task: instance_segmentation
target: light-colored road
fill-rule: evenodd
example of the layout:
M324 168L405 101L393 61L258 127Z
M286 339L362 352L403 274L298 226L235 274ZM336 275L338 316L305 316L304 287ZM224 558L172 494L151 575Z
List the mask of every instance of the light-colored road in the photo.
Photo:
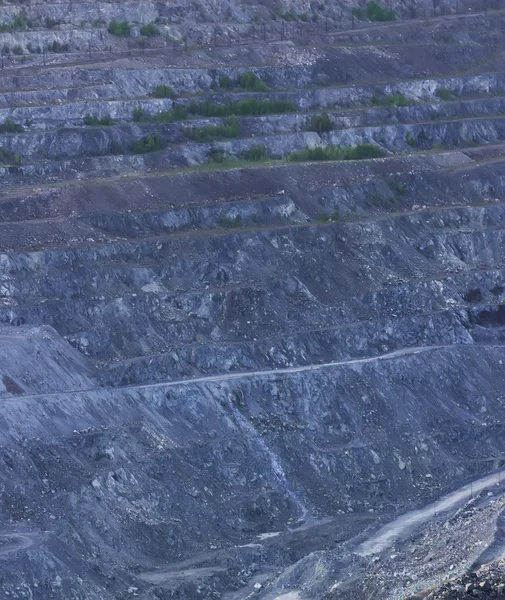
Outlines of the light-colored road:
M383 527L374 535L363 543L357 548L356 553L362 556L367 556L379 553L391 546L398 539L407 537L418 527L432 519L438 514L454 508L470 498L475 494L481 491L494 486L501 481L505 481L505 470L475 481L466 485L419 510L410 511Z
M261 376L292 374L311 371L317 371L332 367L357 365L392 359L404 356L413 355L456 346L454 345L441 345L434 346L404 348L384 354L365 358L346 360L284 368L220 374L199 377L195 378L172 381L166 381L147 384L105 388L105 387L77 390L18 396L14 399L18 402L22 400L39 399L76 393L80 394L93 392L114 391L129 389L135 389L139 390L189 385L203 383L221 382L238 379L244 379ZM5 398L3 403L13 400L12 398Z

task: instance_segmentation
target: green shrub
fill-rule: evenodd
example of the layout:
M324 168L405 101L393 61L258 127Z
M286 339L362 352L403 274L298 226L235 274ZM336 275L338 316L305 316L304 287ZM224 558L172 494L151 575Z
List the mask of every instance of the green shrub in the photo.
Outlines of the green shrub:
M165 98L174 99L176 98L176 94L172 87L164 84L161 84L155 87L151 95L156 98Z
M114 120L109 116L101 118L94 116L90 115L86 115L83 120L85 125L90 126L110 126L114 125Z
M451 90L445 87L441 87L436 91L436 95L441 99L444 101L450 101L452 97Z
M34 53L40 54L41 52L41 47L39 46L34 46L30 43L27 44L27 49L29 53L36 54Z
M112 21L109 25L108 32L113 35L119 37L126 37L130 35L131 31L131 25L126 21L121 22L117 21Z
M9 119L7 119L2 123L0 123L0 133L4 134L5 133L23 133L24 131L24 127L20 124L18 124Z
M159 35L159 30L154 23L144 24L140 29L141 36L142 35L148 37L153 37Z
M45 27L48 29L52 29L61 23L57 20L53 19L49 16L45 18Z
M131 146L131 151L136 154L141 154L159 151L163 148L163 143L161 137L157 134L149 134L139 140L134 141Z
M292 9L290 10L285 12L280 14L280 15L285 21L289 22L296 21L297 17L296 13Z
M2 24L0 26L0 32L7 32L24 30L27 27L28 23L26 19L26 15L24 11L20 11L20 12L16 14L10 23Z
M267 159L267 152L266 148L264 144L257 144L252 146L248 150L241 152L241 158L247 161L258 162Z
M47 47L47 52L58 53L63 53L68 51L69 47L68 43L60 43L59 41L55 40Z
M406 195L408 190L407 185L401 182L395 182L395 181L391 179L388 181L388 185L392 191L394 191L403 196L405 196Z
M2 48L2 53L6 55L8 55L10 52L10 47L6 44L4 44Z
M239 86L247 91L256 92L264 92L268 91L268 88L257 75L250 71L248 71L241 74L237 79L237 83Z
M10 151L6 149L0 147L0 164L4 166L12 165L19 166L21 163L21 156Z
M212 149L209 153L209 161L212 162L220 164L224 163L227 157L223 149L218 148L216 149Z
M27 25L26 15L24 11L20 11L14 18L12 22L12 29L16 30L20 30L24 29Z
M361 20L379 21L382 22L387 21L391 21L395 20L395 16L392 10L381 7L379 3L374 0L372 0L367 3L366 9L356 8L352 8L352 14Z
M302 13L298 15L298 17L301 21L305 22L309 22L311 20L309 15L307 14L309 13Z
M219 77L219 86L224 89L230 89L232 86L232 81L230 77L225 74Z
M354 147L347 148L333 147L326 147L306 148L300 151L290 153L287 158L292 162L321 161L350 160L357 160L375 158L384 156L384 152L377 146L370 144L361 144Z
M230 138L237 138L239 134L238 130L237 119L233 115L232 117L228 117L224 123L216 126L210 125L202 128L186 130L186 133L189 137L199 142L209 142L217 139Z
M18 55L22 55L23 53L23 48L19 45L15 45L12 50L13 54Z
M319 133L328 132L333 130L333 125L329 116L326 112L319 115L312 115L309 130Z
M418 145L418 140L409 132L407 132L405 140L408 145L412 147L417 147Z

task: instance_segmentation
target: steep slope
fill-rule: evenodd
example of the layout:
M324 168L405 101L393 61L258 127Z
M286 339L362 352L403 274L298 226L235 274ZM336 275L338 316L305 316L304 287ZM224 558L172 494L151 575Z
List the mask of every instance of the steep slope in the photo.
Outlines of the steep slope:
M398 20L384 23L362 20L366 14L347 5L305 6L230 5L226 23L213 21L211 5L100 3L91 4L26 3L21 20L18 6L6 4L0 42L10 47L0 78L0 582L5 597L37 600L211 598L401 598L424 590L494 554L503 505L500 469L504 461L505 260L504 13L499 6L438 4L429 4L391 5ZM401 529L394 519L484 476L486 483L464 493ZM389 521L400 534L383 545L372 544ZM131 26L118 36L121 19ZM36 42L44 52L27 51Z

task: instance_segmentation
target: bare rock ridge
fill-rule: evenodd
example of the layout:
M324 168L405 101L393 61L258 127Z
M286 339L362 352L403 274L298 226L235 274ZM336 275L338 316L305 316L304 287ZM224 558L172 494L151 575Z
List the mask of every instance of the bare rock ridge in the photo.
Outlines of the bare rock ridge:
M505 480L505 5L497 1L354 3L318 2L7 2L0 5L0 593L3 599L58 600L351 600L421 598L504 598Z

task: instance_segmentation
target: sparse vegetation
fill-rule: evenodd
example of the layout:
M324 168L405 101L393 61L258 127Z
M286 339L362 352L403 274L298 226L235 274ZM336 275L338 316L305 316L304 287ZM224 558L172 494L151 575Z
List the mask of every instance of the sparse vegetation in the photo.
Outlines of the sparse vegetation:
M168 85L161 84L155 87L151 95L156 98L162 98L175 99L177 96L175 92L172 87Z
M253 116L269 114L279 114L284 113L293 112L297 109L292 103L284 101L266 100L259 100L252 98L224 104L217 104L209 100L205 102L191 102L188 107L188 113L192 115L197 115L210 117L243 116Z
M134 122L168 123L173 122L186 120L188 117L188 112L186 108L176 104L172 110L162 111L156 114L152 115L148 113L140 107L134 109L132 117Z
M407 184L405 184L401 182L396 182L392 179L388 180L388 185L391 190L403 196L407 194L408 189L406 185Z
M141 36L142 35L148 37L153 37L159 35L159 30L154 23L150 23L143 25L140 29Z
M210 125L202 128L186 130L186 134L191 138L199 142L208 142L219 139L233 138L237 138L239 134L236 116L232 116L227 118L223 124L217 125Z
M55 40L47 47L47 52L57 53L61 53L68 52L69 48L69 47L68 43L60 43L59 41Z
M219 221L219 223L222 227L227 228L233 228L240 227L242 223L240 215L235 216L237 217L232 218L226 217L222 217Z
M445 87L440 87L436 92L437 97L444 101L450 101L452 97L452 95L451 90Z
M33 54L38 53L36 54L40 54L42 51L40 46L34 46L30 43L27 44L27 49L29 53Z
M18 56L23 54L23 48L19 45L17 45L12 48L12 50L13 54L18 55Z
M113 155L121 155L125 153L125 149L124 148L118 141L114 140L111 141L109 148L109 153Z
M258 76L250 71L242 73L237 79L238 86L247 91L256 92L264 92L268 91L268 88Z
M379 147L372 144L361 144L354 147L345 148L337 147L326 147L306 148L300 151L290 153L287 158L290 162L325 161L348 160L356 160L376 158L384 156L384 152Z
M371 99L372 104L380 106L395 106L399 107L404 106L408 106L409 102L404 95L400 93L396 93L391 95L381 96L374 94Z
M53 29L60 24L60 22L48 16L45 19L45 27L48 29Z
M395 15L393 10L382 7L379 3L374 0L370 0L367 4L365 9L359 8L352 8L352 14L361 20L365 20L382 22L395 20Z
M219 77L219 86L224 89L230 89L232 86L232 81L230 77L225 74Z
M6 119L3 123L0 123L0 134L11 133L24 133L24 127L20 124L14 122L10 119Z
M114 120L109 116L101 118L94 116L90 115L86 115L83 120L85 125L90 126L110 126L114 125Z
M126 21L118 22L120 21L113 21L109 24L108 31L109 33L117 37L126 37L130 35L131 31L131 25Z
M227 156L223 149L217 148L213 148L209 153L209 162L218 163L218 164L222 164L226 161L227 157Z
M409 132L407 132L405 140L408 145L412 147L417 147L419 143L417 139Z
M264 144L257 144L252 146L248 150L241 152L241 159L252 162L258 162L267 159L267 150Z
M292 22L297 20L297 16L293 9L286 11L283 13L279 13L279 16L283 19L288 22Z
M203 102L192 101L187 107L179 104L175 104L172 110L161 111L153 116L140 107L135 108L133 112L133 122L144 122L167 123L186 120L191 116L216 117L251 116L288 113L296 110L295 106L289 102L281 101L246 99L235 103L231 102L224 104L218 104L210 100Z
M9 165L18 166L21 164L21 156L10 151L6 149L0 147L0 165L5 166L11 166Z
M3 33L15 31L19 31L23 30L27 27L27 23L26 16L25 12L23 10L16 14L10 23L0 24L0 33Z
M318 115L314 115L311 117L310 126L307 128L311 131L319 133L328 132L333 130L333 124L327 112Z
M155 152L163 149L163 143L161 137L157 134L149 134L139 140L134 141L131 146L131 151L136 154L141 154Z

